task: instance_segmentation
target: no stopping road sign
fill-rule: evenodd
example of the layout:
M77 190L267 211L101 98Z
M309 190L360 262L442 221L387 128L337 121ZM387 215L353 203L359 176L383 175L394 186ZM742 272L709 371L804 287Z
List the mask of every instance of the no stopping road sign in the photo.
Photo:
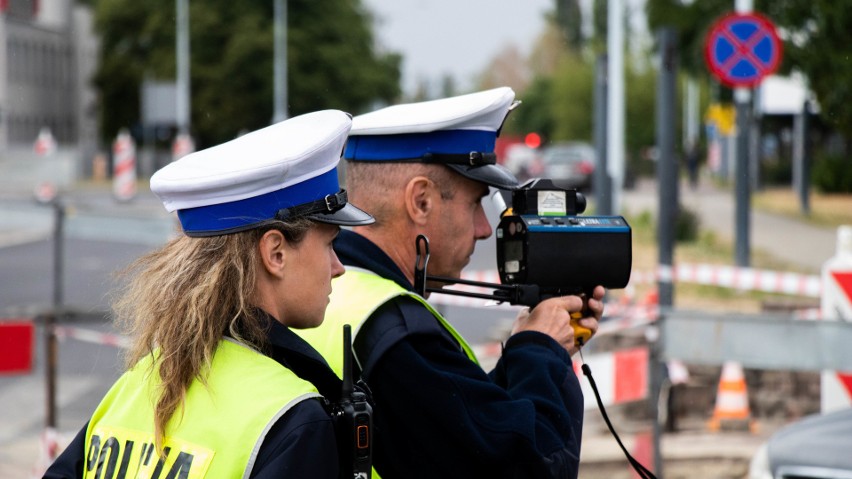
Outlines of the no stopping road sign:
M774 72L780 63L782 48L782 44L777 35L775 27L767 18L755 13L741 14L729 14L717 21L712 27L706 39L705 48L705 55L708 68L724 85L731 87L754 87L766 76Z

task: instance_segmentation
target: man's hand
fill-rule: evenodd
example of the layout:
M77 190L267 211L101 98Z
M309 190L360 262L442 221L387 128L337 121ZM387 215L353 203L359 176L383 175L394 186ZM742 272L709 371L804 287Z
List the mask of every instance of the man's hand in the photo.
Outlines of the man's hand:
M512 334L524 331L537 331L549 335L567 350L572 355L578 351L580 346L575 339L574 328L572 324L572 315L581 317L573 320L576 325L589 331L592 337L598 329L598 324L603 312L603 304L602 300L606 289L598 285L590 298L584 298L580 296L568 296L551 298L541 302L530 312L527 308L520 312L513 327Z

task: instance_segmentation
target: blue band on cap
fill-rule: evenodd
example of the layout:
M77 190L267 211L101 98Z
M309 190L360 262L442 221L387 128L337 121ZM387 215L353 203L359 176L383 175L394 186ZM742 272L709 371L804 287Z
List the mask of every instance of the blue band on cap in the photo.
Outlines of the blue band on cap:
M305 204L336 193L340 190L337 169L333 168L326 173L280 190L253 197L231 202L179 210L178 216L185 233L202 232L208 233L222 231L236 230L272 219L280 209Z
M425 153L458 154L467 154L471 152L490 152L494 151L497 135L496 131L472 130L442 130L426 133L401 134L389 135L361 135L349 136L343 157L348 160L363 161L386 161L421 158Z

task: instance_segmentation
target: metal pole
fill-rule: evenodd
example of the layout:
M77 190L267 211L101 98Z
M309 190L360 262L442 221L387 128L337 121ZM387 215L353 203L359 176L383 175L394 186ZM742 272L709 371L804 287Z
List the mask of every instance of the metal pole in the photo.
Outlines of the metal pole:
M670 308L661 308L656 324L650 327L646 333L646 338L649 344L649 366L650 396L649 405L652 419L653 469L657 479L663 479L664 475L661 446L662 432L662 425L660 419L660 403L663 398L662 394L663 384L667 375L663 354L664 346L663 328L666 315ZM672 410L667 410L667 414L672 414Z
M739 87L734 89L734 96L736 111L736 162L734 171L735 191L735 259L737 266L746 267L750 266L750 190L751 186L749 160L749 135L751 127L751 122L750 118L752 93L748 88ZM735 11L740 14L749 13L753 10L753 0L734 0Z
M673 305L674 290L672 270L675 239L675 229L679 210L678 187L678 163L675 157L675 116L677 61L677 35L673 28L666 27L658 30L658 43L660 47L660 70L657 86L656 113L656 133L658 156L657 172L659 193L659 208L658 225L660 278L658 283L659 305L662 312ZM654 470L658 478L663 478L663 466L661 450L661 428L659 414L659 402L662 385L662 362L659 354L659 336L656 342L651 344L651 357L649 363L651 370L651 402Z
M625 167L624 150L625 121L624 78L624 0L611 0L608 4L608 36L607 40L608 60L607 143L608 167L612 181L611 202L613 212L618 213L621 208L621 194L624 182L624 171Z
M57 391L56 384L58 356L57 342L55 334L55 327L57 319L62 316L63 300L64 254L64 227L65 211L61 199L58 195L53 201L52 205L54 209L53 260L53 308L45 317L44 331L46 354L46 423L46 428L56 428L57 424L56 395Z
M607 146L607 91L608 87L607 74L607 54L602 54L597 57L595 81L595 98L594 137L597 161L594 173L593 182L594 192L597 204L596 211L598 215L612 215L611 177L608 169Z
M793 181L795 190L799 199L801 212L806 215L810 213L809 200L809 179L808 156L808 143L807 139L809 106L809 102L806 100L803 105L801 113L794 117L794 138Z
M188 134L190 130L191 122L190 113L191 109L190 88L190 59L189 18L188 0L176 0L176 53L177 71L176 112L178 132Z
M660 47L661 66L657 86L656 115L656 137L658 154L657 173L659 196L658 232L659 262L661 271L671 271L673 263L673 254L675 243L675 230L679 212L678 183L678 163L675 157L675 108L677 57L676 52L677 44L676 32L670 28L661 28L658 32L658 43ZM672 306L674 291L671 274L661 274L658 285L660 306Z
M53 269L54 273L53 304L54 311L58 312L62 307L64 299L63 294L64 258L64 243L63 245L65 211L61 198L57 196L53 201L54 213L54 236L53 240L54 256L54 262Z
M760 136L761 116L758 112L754 112L750 122L748 137L748 154L750 181L750 185L751 191L758 191L761 189L760 162Z
M274 5L274 107L273 124L284 120L288 117L287 98L287 5L285 0L275 0Z
M735 212L736 237L735 244L735 260L737 266L746 267L750 266L750 180L748 154L749 150L750 108L749 104L750 90L742 88L735 89L737 134L736 151L735 180L735 197L736 201Z
M685 152L686 151L698 144L700 119L699 114L699 86L696 78L688 77L686 80L685 100L683 108L684 115L683 122L683 126L684 136L682 144Z

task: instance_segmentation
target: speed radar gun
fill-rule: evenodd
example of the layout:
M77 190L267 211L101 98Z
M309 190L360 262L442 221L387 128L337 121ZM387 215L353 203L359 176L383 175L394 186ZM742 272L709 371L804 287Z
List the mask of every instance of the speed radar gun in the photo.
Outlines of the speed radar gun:
M609 289L620 289L627 285L631 273L632 255L631 228L622 216L581 216L586 206L585 197L578 191L558 188L548 179L536 179L525 184L512 194L512 207L504 211L496 231L498 270L502 284L537 285L540 296L549 297L570 294L590 294L595 286L602 285ZM524 301L524 305L535 306Z
M421 295L432 292L487 299L533 307L547 298L573 294L590 296L595 286L601 285L608 289L623 289L629 281L632 262L632 247L631 228L622 216L582 216L586 206L585 197L578 190L558 188L549 179L533 179L512 192L512 205L509 209L502 205L501 219L496 229L497 265L501 283L497 284L428 275L427 270L429 252L428 239L422 235L418 237L416 246L415 289ZM461 284L494 289L493 293L489 294L427 286L427 283ZM591 332L575 327L580 345L589 338ZM502 200L498 193L494 199Z

